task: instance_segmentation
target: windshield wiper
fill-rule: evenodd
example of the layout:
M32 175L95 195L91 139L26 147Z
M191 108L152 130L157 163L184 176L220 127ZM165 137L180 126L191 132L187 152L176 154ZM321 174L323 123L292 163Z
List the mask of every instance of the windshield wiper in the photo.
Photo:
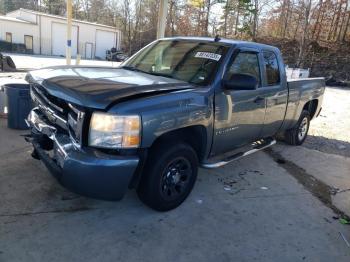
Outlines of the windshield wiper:
M149 72L141 70L133 66L123 66L120 68L132 71L140 72L153 75L165 77L171 78L175 78L171 75L159 72Z
M123 66L120 68L132 71L142 72L143 73L148 73L144 71L132 66Z
M167 74L159 72L148 72L149 74L159 76L170 78L174 78L174 76L172 75Z

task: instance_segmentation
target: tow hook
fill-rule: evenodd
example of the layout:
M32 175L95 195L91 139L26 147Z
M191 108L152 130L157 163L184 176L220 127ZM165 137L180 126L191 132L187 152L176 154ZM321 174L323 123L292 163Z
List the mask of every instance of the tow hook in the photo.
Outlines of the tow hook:
M33 140L33 135L31 134L22 134L24 135L19 135L23 137L24 137L25 141L29 143L31 143Z
M22 135L19 135L23 137L24 137L25 141L29 143L32 143L34 140L34 138L32 134L26 134ZM34 148L31 154L32 158L37 159L35 160L40 160L40 158L36 150Z

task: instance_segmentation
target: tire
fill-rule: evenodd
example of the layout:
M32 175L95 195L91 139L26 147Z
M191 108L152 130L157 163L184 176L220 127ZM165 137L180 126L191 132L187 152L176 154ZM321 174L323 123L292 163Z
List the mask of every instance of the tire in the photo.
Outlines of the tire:
M142 202L153 209L159 211L167 211L178 207L189 195L195 183L198 170L198 160L196 152L194 151L192 147L185 143L181 143L169 145L163 143L155 147L151 152L146 164L144 173L137 191L139 197Z
M305 141L310 125L310 115L309 111L305 110L303 110L299 119L295 127L285 132L285 140L288 144L293 145L301 145Z

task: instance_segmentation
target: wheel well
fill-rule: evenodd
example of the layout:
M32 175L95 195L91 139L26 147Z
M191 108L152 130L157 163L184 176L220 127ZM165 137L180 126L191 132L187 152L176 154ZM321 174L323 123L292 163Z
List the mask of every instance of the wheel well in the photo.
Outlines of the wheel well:
M193 126L182 128L172 131L163 134L154 141L150 149L154 148L161 143L169 143L169 141L173 141L178 142L182 141L190 145L194 149L197 154L198 159L200 160L204 158L207 141L207 135L206 130L204 126L197 126Z
M319 100L316 99L312 100L308 102L304 105L303 110L305 110L309 111L311 120L314 116L315 116L318 105L318 101Z

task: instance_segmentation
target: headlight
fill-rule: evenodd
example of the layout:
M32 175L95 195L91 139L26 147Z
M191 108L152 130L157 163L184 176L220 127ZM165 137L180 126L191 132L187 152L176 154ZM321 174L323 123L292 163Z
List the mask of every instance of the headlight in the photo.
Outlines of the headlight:
M130 116L123 116L112 114L107 113L95 112L92 116L90 124L89 137L89 145L102 148L137 148L140 144L140 117L136 115Z

